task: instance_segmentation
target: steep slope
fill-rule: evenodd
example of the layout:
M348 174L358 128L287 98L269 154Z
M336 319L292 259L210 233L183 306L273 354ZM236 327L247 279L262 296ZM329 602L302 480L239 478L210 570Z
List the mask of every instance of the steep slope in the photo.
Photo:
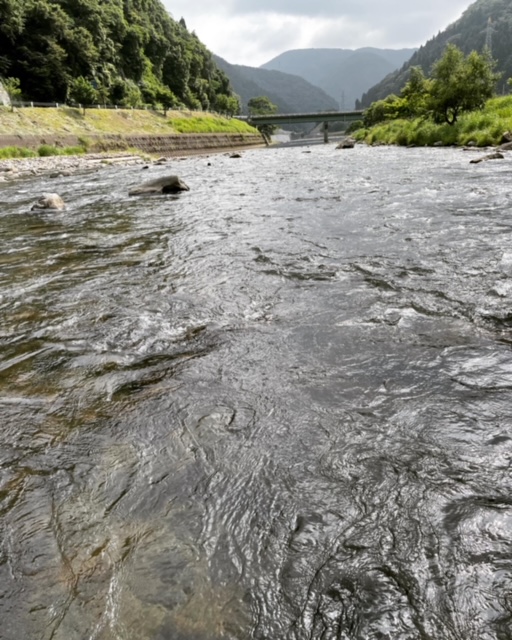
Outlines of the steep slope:
M268 96L271 101L278 106L280 112L289 113L295 113L336 110L338 106L335 100L319 88L309 83L301 77L291 74L240 65L232 65L218 56L214 56L216 64L227 75L234 90L241 98L243 112L247 112L247 103L250 98L262 95Z
M350 109L354 108L355 102L366 90L399 66L413 54L415 49L388 50L367 47L355 50L341 49L308 49L287 51L266 63L261 68L279 70L300 75L311 83L321 88L337 102L339 106Z
M366 107L376 100L382 99L392 93L398 94L407 80L410 66L420 66L428 76L434 62L440 57L448 43L454 43L467 54L474 50L481 52L486 44L490 45L492 56L497 62L497 71L502 72L502 79L498 87L499 92L506 88L506 79L512 76L512 3L508 0L476 0L463 14L460 18L430 40L417 51L406 64L369 89L362 97L361 106Z
M168 106L183 104L192 107L214 108L222 95L226 98L219 101L224 104L231 94L228 78L216 68L211 54L193 33L189 33L184 22L175 22L158 0L9 0L0 0L0 76L19 78L25 99L46 102L65 102L74 78L83 77L101 96L102 100L123 104L167 102Z

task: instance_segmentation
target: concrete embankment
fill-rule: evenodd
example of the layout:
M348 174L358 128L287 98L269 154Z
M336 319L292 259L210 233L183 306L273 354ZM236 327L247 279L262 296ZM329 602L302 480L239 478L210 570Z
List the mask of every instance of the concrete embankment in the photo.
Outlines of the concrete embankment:
M263 138L258 134L232 133L209 133L205 134L177 134L155 135L144 134L124 135L88 135L81 137L73 135L42 134L38 135L0 135L0 147L14 146L32 149L36 149L45 144L60 147L72 147L85 143L92 152L106 151L119 151L134 148L149 154L172 155L183 155L195 153L261 146L265 144Z

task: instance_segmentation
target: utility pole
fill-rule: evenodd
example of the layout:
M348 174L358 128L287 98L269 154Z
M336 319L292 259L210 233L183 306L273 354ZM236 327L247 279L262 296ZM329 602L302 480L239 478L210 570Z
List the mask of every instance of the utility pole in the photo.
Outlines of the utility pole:
M485 47L489 54L490 55L492 56L492 36L493 28L492 23L492 19L489 15L486 32Z

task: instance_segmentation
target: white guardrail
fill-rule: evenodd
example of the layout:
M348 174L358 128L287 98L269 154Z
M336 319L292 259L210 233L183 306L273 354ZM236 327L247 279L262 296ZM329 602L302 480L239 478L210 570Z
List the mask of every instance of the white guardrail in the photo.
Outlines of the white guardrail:
M146 105L138 107L118 105L108 104L90 104L68 103L61 103L53 102L49 103L32 101L11 101L10 105L3 105L10 108L32 108L36 107L49 108L76 108L81 109L134 110L153 111L157 112L180 111L192 113L209 113L225 117L233 117L227 114L210 110L196 109L196 110L183 107L173 107L165 110L163 107L158 108Z

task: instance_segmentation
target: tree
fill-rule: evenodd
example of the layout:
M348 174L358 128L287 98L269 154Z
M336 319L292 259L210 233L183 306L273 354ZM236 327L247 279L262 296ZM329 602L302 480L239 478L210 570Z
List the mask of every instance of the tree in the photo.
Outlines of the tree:
M479 109L483 107L486 101L493 96L496 84L500 76L494 70L495 64L487 49L481 55L474 51L465 57L462 51L453 44L448 44L443 55L433 66L431 75L430 94L428 101L429 109L435 121L440 122L444 121L451 125L455 124L460 113Z
M415 66L410 68L409 79L401 91L400 96L403 100L403 115L416 117L423 115L427 112L430 93L430 80L426 78L421 67Z
M82 106L84 114L85 115L86 106L89 106L97 102L98 97L97 92L93 85L87 79L80 75L79 77L72 79L69 84L68 96L70 100Z
M254 115L265 115L272 114L276 113L278 109L277 105L273 104L267 96L260 96L251 98L248 102L248 106L249 114Z
M20 86L20 80L17 78L13 78L9 77L2 80L2 83L11 101L11 102L20 101L22 97L22 92Z
M267 96L260 96L249 99L248 104L249 115L270 115L276 113L278 109L277 105L271 102ZM256 126L257 128L268 143L270 136L276 131L276 126L269 124L261 124Z
M158 91L168 89L175 95L178 104L207 108L215 104L218 95L231 96L233 92L226 75L216 67L212 55L195 34L188 31L184 21L176 22L171 17L160 0L0 0L0 76L19 77L21 90L28 100L64 102L69 94L72 80L81 77L91 80L96 88L102 87L102 101L131 106L146 103L155 104Z
M363 118L364 127L371 127L387 120L395 119L403 115L404 107L403 109L404 100L403 100L394 94L391 94L384 99L374 102L369 108L364 111Z
M178 102L176 96L169 88L165 87L157 90L156 97L157 101L162 105L164 112L164 116L166 116L168 110L172 108L177 106Z
M214 106L216 111L229 116L232 116L240 113L240 101L237 95L229 96L225 94L221 94L217 96Z

